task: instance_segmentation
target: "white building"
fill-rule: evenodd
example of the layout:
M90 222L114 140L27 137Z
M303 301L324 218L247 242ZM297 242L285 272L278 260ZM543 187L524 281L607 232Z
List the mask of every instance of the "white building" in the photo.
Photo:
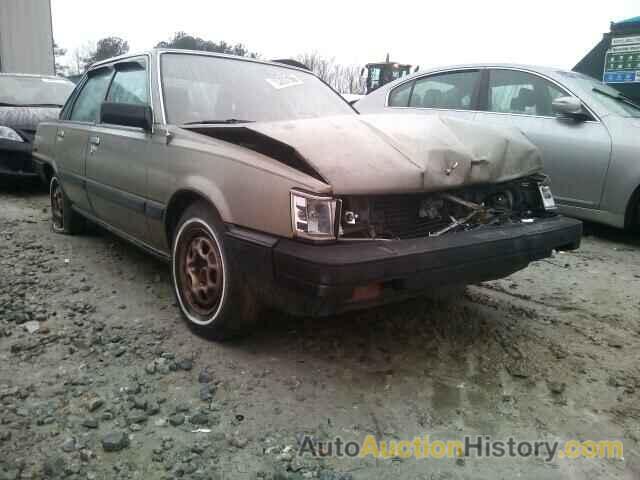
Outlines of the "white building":
M53 51L53 42L51 8L50 0L0 0L0 72L20 73L55 74L55 63Z

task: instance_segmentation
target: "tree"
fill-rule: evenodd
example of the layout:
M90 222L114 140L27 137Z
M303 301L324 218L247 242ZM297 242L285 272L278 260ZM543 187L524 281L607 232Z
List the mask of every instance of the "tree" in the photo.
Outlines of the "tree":
M331 86L340 93L361 94L365 94L365 82L360 73L360 67L353 65L344 65L336 63L334 58L323 57L318 52L312 52L298 55L296 59L305 65L320 78Z
M241 42L234 45L229 44L225 41L215 42L190 35L184 32L177 32L171 40L159 42L156 46L160 48L169 48L207 51L242 56L253 58L257 58L258 54L254 52L250 52Z
M125 54L129 51L129 45L127 41L119 37L107 37L102 39L97 42L95 50L91 51L89 55L83 59L84 63L84 69L96 62L106 59Z
M61 48L54 40L53 45L53 50L55 62L54 68L56 74L66 75L68 70L68 66L61 63L59 61L60 58L65 56L67 52L67 49Z

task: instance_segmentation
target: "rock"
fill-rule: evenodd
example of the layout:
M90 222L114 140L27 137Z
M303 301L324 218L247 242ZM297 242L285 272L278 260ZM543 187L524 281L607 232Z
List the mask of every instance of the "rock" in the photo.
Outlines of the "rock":
M70 437L66 439L62 445L62 450L65 452L69 453L75 450L76 448L76 442L74 438Z
M154 425L157 427L166 427L167 425L167 419L163 418L159 418L155 420Z
M94 397L88 402L87 407L89 411L89 412L93 412L97 410L104 404L104 400L103 400L99 397Z
M550 391L554 394L561 394L565 391L566 387L566 383L562 382L552 381L548 383L548 384Z
M135 424L141 424L146 422L147 421L147 417L146 413L142 412L133 412L135 413L130 414L128 418L130 423Z
M178 426L182 425L185 421L185 415L181 413L177 413L169 417L169 423L173 426Z
M178 362L177 363L177 367L182 370L187 371L191 371L193 367L193 361L190 359L185 359Z
M48 477L55 478L60 476L64 473L65 469L65 461L63 457L58 456L46 458L43 464L43 471Z
M87 428L93 429L98 428L98 420L92 417L88 417L90 418L86 418L82 421L82 425Z
M208 425L209 423L209 418L207 414L203 412L199 412L190 418L190 422L194 425Z
M213 393L215 393L215 386L207 384L203 384L205 385L201 385L199 397L201 401L208 401L212 399L213 397Z
M228 438L228 443L232 446L241 449L245 448L248 444L249 442L247 438L242 436L241 437L237 431L235 434Z
M23 324L23 326L28 333L32 334L36 332L40 329L40 323L37 321L31 320L33 321L28 321Z
M141 397L134 397L133 400L133 408L136 409L145 410L147 409L147 405L148 403L146 399Z
M156 401L148 401L146 411L148 415L155 415L159 413L160 411L160 406L158 402Z
M152 361L145 366L145 370L148 374L152 374L156 373L156 362L154 361Z
M202 384L207 384L211 382L212 380L212 376L208 370L204 369L200 371L198 378L198 382Z
M127 433L119 431L120 432L110 432L102 437L102 445L104 450L108 452L114 452L119 451L129 446L129 438Z
M164 375L170 373L173 362L164 358L161 358L156 360L156 371Z
M85 462L85 463L90 461L95 456L93 452L89 449L83 448L80 452L80 457L81 461Z

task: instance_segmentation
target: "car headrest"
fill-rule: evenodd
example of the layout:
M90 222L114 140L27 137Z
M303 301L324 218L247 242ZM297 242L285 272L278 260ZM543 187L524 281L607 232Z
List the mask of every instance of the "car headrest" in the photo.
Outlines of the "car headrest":
M443 95L441 91L437 89L428 89L424 94L422 100L422 107L440 107L442 102Z
M536 97L535 93L533 89L525 88L521 88L519 91L518 96L511 100L511 110L520 111L525 111L526 107L536 106Z

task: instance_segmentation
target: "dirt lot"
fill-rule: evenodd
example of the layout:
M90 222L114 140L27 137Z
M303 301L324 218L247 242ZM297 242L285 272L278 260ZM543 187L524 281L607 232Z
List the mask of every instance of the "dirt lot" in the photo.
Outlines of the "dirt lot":
M49 229L47 195L34 189L0 190L0 478L137 479L430 479L569 479L640 478L640 237L592 225L580 251L558 254L504 280L469 287L465 295L451 302L421 300L360 313L314 321L270 313L263 329L249 339L221 345L195 336L181 320L170 289L168 267L100 230L78 237L55 235ZM385 440L408 439L427 434L434 439L458 439L465 435L491 435L493 439L556 440L623 439L625 460L504 458L428 459L317 458L295 455L297 442L305 433L316 439L362 440L368 433Z

